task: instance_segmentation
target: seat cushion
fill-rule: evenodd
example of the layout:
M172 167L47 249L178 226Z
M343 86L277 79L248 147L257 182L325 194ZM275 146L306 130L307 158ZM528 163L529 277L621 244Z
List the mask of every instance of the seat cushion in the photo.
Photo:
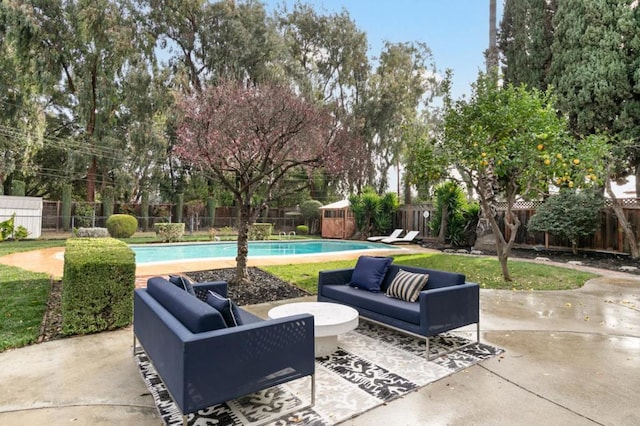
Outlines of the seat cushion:
M355 287L373 292L379 292L381 284L389 267L392 262L392 258L388 257L360 256L355 266L349 285Z
M419 296L420 292L426 285L429 278L429 274L419 274L406 271L400 268L398 272L389 286L386 292L388 296L411 302L416 302Z
M323 296L351 306L355 308L361 308L393 318L418 325L420 324L420 314L419 303L415 302L409 302L389 297L385 294L380 292L372 292L345 285L327 285L322 288Z

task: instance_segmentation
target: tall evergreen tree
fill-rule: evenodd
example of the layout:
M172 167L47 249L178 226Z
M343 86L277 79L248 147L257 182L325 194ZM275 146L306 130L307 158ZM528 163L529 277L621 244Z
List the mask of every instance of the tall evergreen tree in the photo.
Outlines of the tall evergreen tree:
M595 0L587 2L576 0L565 0L559 3L554 19L555 36L552 48L553 56L551 70L553 76L552 81L557 90L559 108L568 115L571 129L577 135L586 135L602 132L619 140L630 140L636 142L628 144L618 162L625 165L625 173L635 173L640 178L640 152L637 147L640 136L640 76L638 54L640 47L640 10L625 0ZM640 194L640 179L636 179L636 187Z
M551 46L553 39L553 32L552 19L556 9L556 0L506 0L499 32L499 44L503 65L502 69L505 82L516 85L525 84L530 87L545 90L549 82L549 68L551 61Z
M632 74L625 46L628 41L619 23L627 18L631 12L627 0L595 0L587 2L580 0L564 0L559 3L554 19L555 36L552 46L553 57L551 65L552 81L556 89L560 109L568 115L571 129L577 134L591 134L597 131L611 132L614 128L622 107L632 96L633 83L631 79Z

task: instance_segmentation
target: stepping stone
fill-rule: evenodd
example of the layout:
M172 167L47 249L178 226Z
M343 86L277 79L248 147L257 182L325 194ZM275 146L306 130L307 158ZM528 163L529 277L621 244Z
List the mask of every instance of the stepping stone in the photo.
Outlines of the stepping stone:
M468 254L469 252L467 250L463 249L459 249L458 248L457 253L464 254Z
M470 254L475 255L481 255L484 253L480 250L472 250L470 253Z
M538 261L542 261L546 262L550 261L550 259L546 257L537 257L533 260Z
M446 253L455 253L455 250L451 249L444 249L443 252Z
M573 265L575 265L580 266L584 264L580 261L568 261L567 263Z

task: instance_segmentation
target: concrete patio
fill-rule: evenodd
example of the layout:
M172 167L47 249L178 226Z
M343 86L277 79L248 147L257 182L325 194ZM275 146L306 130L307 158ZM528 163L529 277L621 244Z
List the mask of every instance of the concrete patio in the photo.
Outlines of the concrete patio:
M377 424L394 425L573 425L640 425L640 413L637 408L640 392L640 276L600 270L603 276L592 280L579 290L546 292L481 291L481 341L505 349L505 353L359 416L342 424L356 426ZM65 425L70 424L113 425L160 425L153 400L144 385L131 354L132 332L128 329L54 341L0 353L0 425ZM250 306L250 310L261 316L277 303ZM322 399L322 389L317 389L318 397Z

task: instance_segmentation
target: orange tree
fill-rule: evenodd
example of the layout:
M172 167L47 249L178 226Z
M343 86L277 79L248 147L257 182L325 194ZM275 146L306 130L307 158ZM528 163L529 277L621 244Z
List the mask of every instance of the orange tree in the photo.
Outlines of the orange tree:
M215 178L232 194L239 209L237 261L235 283L249 282L247 267L249 225L255 221L268 205L307 187L311 179L294 178L301 173L311 174L315 169L321 168L338 179L354 170L362 170L362 143L345 125L325 110L305 100L288 87L273 84L249 85L234 81L223 81L218 86L205 88L200 92L180 99L181 118L178 133L179 140L175 149L177 155L186 164L201 170L206 176Z
M483 213L483 219L494 235L496 251L505 281L511 281L507 263L519 227L521 223L512 210L517 199L539 199L553 187L579 188L600 181L603 155L607 147L594 137L578 141L568 136L566 119L555 110L553 94L511 85L500 87L495 77L480 75L469 100L463 99L453 102L447 96L445 103L444 145L454 166L468 179L478 197ZM507 202L504 218L505 233L499 228L495 203L498 198Z

